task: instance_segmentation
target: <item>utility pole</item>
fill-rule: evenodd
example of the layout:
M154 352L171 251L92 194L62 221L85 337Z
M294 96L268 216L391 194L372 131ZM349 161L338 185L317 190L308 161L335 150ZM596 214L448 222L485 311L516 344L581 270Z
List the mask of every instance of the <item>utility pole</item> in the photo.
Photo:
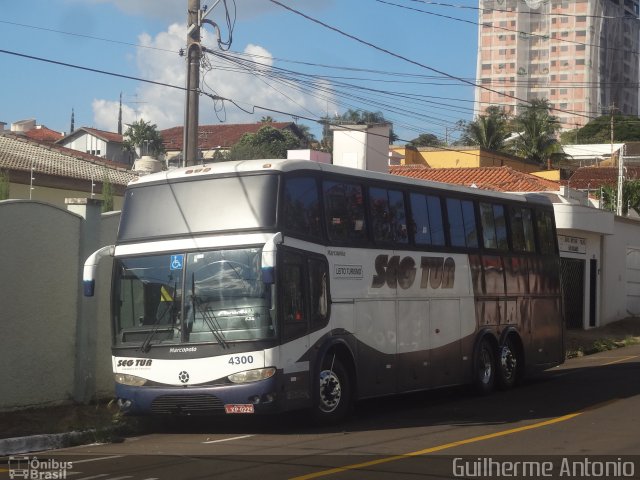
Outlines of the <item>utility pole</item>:
M623 195L624 173L624 155L626 152L626 144L624 144L618 153L618 172L617 195L617 206L616 213L618 216L622 216L623 210Z
M187 43L186 55L187 59L186 93L185 104L185 120L183 136L183 166L191 166L196 164L198 160L198 129L199 107L199 78L201 47L200 43L201 39L200 32L200 0L188 0Z

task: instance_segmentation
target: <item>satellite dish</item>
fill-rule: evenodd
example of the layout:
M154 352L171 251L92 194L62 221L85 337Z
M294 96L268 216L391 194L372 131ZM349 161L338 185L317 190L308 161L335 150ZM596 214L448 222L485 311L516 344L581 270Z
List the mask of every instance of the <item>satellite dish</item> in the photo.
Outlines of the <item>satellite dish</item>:
M525 0L526 4L528 5L530 9L536 10L540 8L540 7L543 2L543 0Z

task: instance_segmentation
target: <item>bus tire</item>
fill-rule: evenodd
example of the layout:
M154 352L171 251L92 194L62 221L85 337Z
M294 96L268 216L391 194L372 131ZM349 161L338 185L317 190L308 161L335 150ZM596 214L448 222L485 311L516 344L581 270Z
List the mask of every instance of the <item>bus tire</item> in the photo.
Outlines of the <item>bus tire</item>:
M343 420L347 415L351 407L352 397L352 389L348 372L338 357L334 354L328 354L325 358L319 371L317 378L314 406L314 419L316 424L321 425L334 424Z
M519 347L514 340L512 335L508 335L498 351L497 368L497 378L498 384L501 389L508 389L513 387L519 380L519 374L522 369L522 358Z
M490 394L493 391L496 379L496 371L495 348L487 339L482 339L478 345L474 354L473 371L473 385L476 392L482 395Z

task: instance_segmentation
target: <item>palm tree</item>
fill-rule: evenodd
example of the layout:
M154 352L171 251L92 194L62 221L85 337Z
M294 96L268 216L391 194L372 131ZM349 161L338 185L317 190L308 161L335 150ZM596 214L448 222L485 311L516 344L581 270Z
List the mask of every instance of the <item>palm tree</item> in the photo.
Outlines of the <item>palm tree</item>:
M157 126L141 119L129 125L123 136L123 144L126 149L137 154L142 155L148 154L154 156L164 153L165 149L163 145L163 141L161 136L157 129Z
M486 114L478 116L477 119L466 124L461 141L469 145L477 145L483 148L496 151L501 151L505 149L505 141L509 134L507 116L503 108L496 106L491 106L486 109Z
M530 161L534 162L551 169L552 160L563 156L560 143L556 137L560 129L560 124L557 118L550 114L550 106L547 99L533 99L529 105L521 106L522 110L513 121L514 131L518 132L512 146L513 153Z

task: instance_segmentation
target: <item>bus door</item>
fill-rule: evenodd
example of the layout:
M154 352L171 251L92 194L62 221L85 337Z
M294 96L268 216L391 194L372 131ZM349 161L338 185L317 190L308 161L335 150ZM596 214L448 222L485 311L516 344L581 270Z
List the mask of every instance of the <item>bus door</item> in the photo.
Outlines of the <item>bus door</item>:
M316 359L311 357L310 344L311 332L317 332L328 325L330 310L328 263L323 256L282 247L279 251L279 313L282 342L280 349L280 357L285 377L284 381L289 407L295 408L294 402L300 402L301 407L310 399L311 378Z

